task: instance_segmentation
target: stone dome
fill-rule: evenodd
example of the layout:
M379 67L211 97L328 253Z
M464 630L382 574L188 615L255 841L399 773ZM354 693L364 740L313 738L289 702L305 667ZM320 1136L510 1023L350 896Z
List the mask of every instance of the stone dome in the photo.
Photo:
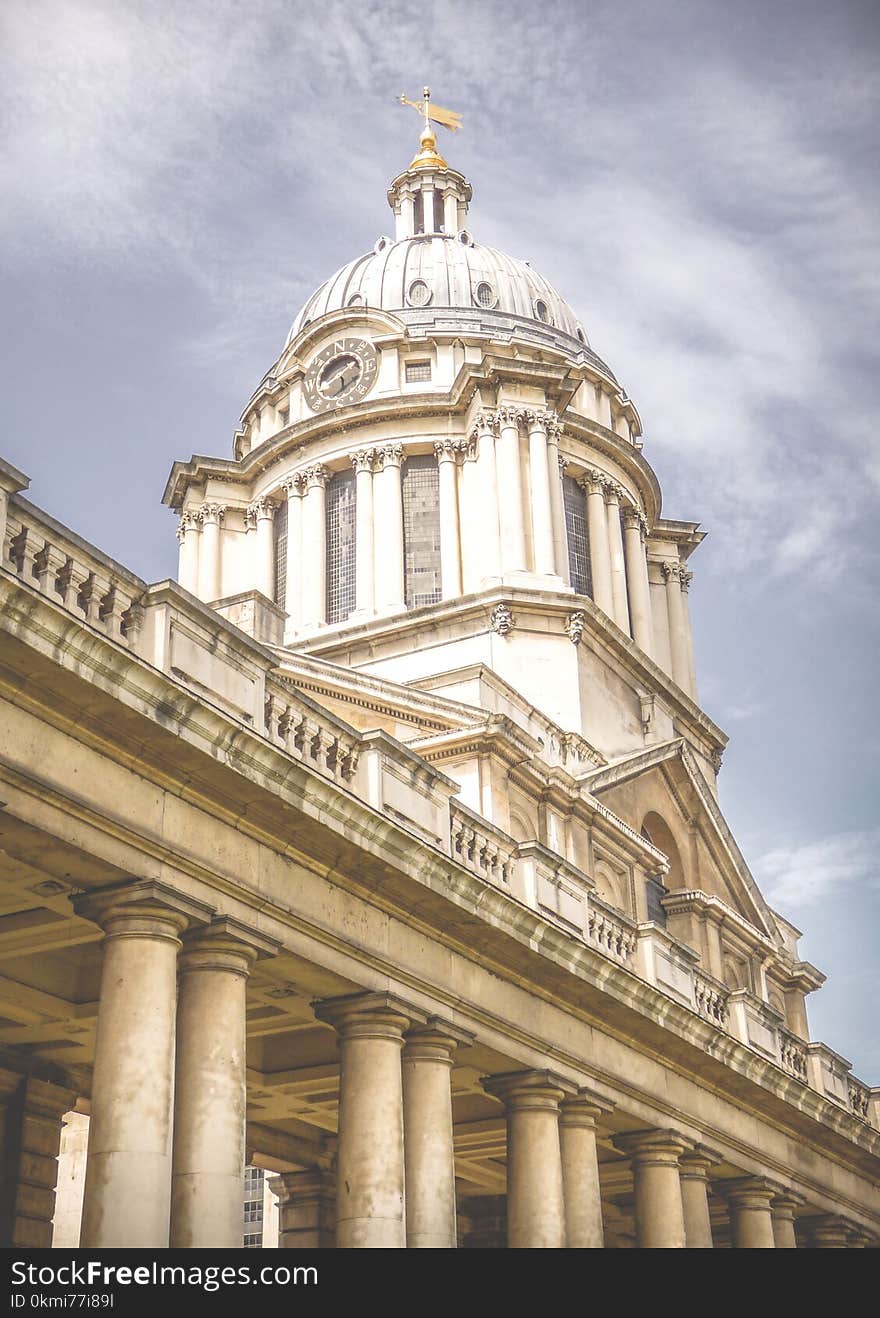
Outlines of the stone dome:
M476 243L465 229L455 234L417 234L398 239L380 238L372 251L344 265L309 298L294 322L286 343L291 344L309 323L328 313L348 308L372 307L395 313L409 323L432 325L441 330L459 327L473 331L483 325L492 333L504 323L513 323L552 342L562 336L584 349L589 342L574 312L548 281L528 264L494 248Z

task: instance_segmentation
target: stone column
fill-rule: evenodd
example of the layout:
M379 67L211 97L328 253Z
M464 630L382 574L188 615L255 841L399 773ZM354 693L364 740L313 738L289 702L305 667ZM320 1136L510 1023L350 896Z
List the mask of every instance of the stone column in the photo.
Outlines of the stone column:
M465 595L475 590L484 574L483 550L484 524L486 520L486 508L480 497L479 476L476 440L471 436L462 447L462 459L458 470L459 510L459 540L461 552L462 590Z
M615 1137L615 1145L630 1155L634 1182L636 1234L639 1248L684 1248L686 1243L683 1204L678 1159L690 1146L686 1140L674 1132L666 1130L645 1130Z
M784 1190L774 1196L771 1202L773 1236L775 1248L798 1248L795 1228L795 1210L806 1202L801 1195L789 1190Z
M585 1089L580 1089L575 1097L565 1099L561 1105L560 1134L567 1248L604 1248L604 1236L597 1152L597 1121L602 1114L611 1111L613 1105Z
M261 497L251 502L246 512L254 519L256 530L256 561L253 565L253 579L257 590L270 600L274 600L274 543L273 528L276 505L266 498Z
M373 451L365 449L354 453L351 459L356 475L356 613L363 617L372 616L375 604L374 583L374 558Z
M512 407L501 407L497 413L499 432L496 448L498 485L498 497L502 574L526 570L526 552L519 431L520 409Z
M221 597L221 551L220 536L221 522L226 508L217 503L203 503L196 513L201 522L202 528L200 537L198 579L199 584L198 595L205 602L213 602Z
M668 613L672 676L681 689L688 694L690 685L690 662L686 632L681 575L684 570L679 563L666 562L661 566L665 581Z
M496 423L492 413L479 413L476 418L473 432L477 446L477 459L482 517L480 528L483 545L483 563L480 573L480 580L499 577L501 573L499 512L499 499L495 435ZM474 534L477 528L469 528L469 534Z
M833 1215L824 1215L811 1218L806 1224L809 1234L810 1241L813 1248L848 1248L848 1238L849 1224L841 1217Z
M305 1171L284 1173L271 1179L269 1186L279 1197L279 1248L333 1248L335 1244L336 1221L335 1217L336 1175L334 1171L321 1168L313 1168Z
M288 503L288 524L286 558L285 610L288 615L284 633L285 641L292 639L302 625L302 602L303 580L302 575L304 478L299 472L285 480L283 487Z
M375 479L375 578L377 590L377 605L381 611L403 610L405 599L401 469L404 456L403 446L389 443L377 451L380 469Z
M258 952L275 950L275 945L223 918L206 929L186 938L179 962L180 969L177 1035L170 1244L175 1248L238 1248L242 1239L242 1191L245 1162L246 1070L246 980Z
M451 1073L455 1048L470 1038L441 1022L430 1021L409 1031L403 1054L403 1101L406 1199L406 1243L409 1248L456 1248L456 1209L451 1088Z
M644 522L638 510L630 506L625 506L622 513L624 528L624 548L631 621L633 638L646 655L652 658L654 652L650 594L645 547Z
M605 486L606 507L612 587L613 609L613 618L618 627L628 635L630 634L630 623L620 506L621 487L610 481Z
M330 473L321 465L315 465L305 469L306 493L303 509L302 530L302 617L303 627L308 630L323 625L326 620L326 483Z
M2 1133L0 1156L0 1241L5 1245L28 1249L48 1249L52 1244L52 1238L59 1151L64 1116L78 1100L75 1092L31 1075L0 1069L0 1129Z
M177 899L164 885L147 883L75 901L77 912L97 921L105 933L80 1247L85 1248L163 1248L168 1246L171 1185L172 1101L174 1085L174 1048L177 996L177 960L181 933L189 922L189 904Z
M693 577L693 573L682 568L680 577L682 594L682 609L686 643L689 679L688 692L692 699L697 700L697 690L692 628L689 604L689 588Z
M734 1248L775 1248L771 1201L778 1192L779 1187L761 1177L744 1177L724 1184L723 1190L728 1199L731 1220L732 1244Z
M404 1147L401 1054L404 1032L411 1022L406 1008L388 995L376 993L326 1001L316 1008L317 1018L333 1025L338 1032L341 1054L338 1149L337 1154L337 1248L405 1248L406 1241L404 1198Z
M441 593L443 599L456 598L462 594L460 524L457 491L456 443L449 438L433 443L439 470L439 507L440 529Z
M549 1071L525 1071L497 1075L483 1080L483 1087L505 1104L507 1119L507 1163L508 1247L513 1248L561 1248L565 1246L565 1214L559 1125L560 1101L575 1088Z
M194 595L198 595L199 587L199 517L195 509L186 509L181 513L178 531L178 540L180 545L178 579L181 586Z
M545 418L548 448L548 459L554 551L555 571L565 585L570 585L570 577L562 484L566 460L560 457L558 445L563 427L555 413L547 412Z
M579 482L586 491L589 547L594 601L610 618L614 616L613 588L604 490L605 478L596 470L587 473Z
M535 573L541 575L555 575L556 570L551 485L550 457L545 416L544 412L528 411L526 415L529 441L529 458L534 564ZM557 462L552 473L554 480L558 469Z
M681 1155L679 1163L686 1249L714 1247L708 1203L709 1179L709 1169L721 1160L700 1145Z

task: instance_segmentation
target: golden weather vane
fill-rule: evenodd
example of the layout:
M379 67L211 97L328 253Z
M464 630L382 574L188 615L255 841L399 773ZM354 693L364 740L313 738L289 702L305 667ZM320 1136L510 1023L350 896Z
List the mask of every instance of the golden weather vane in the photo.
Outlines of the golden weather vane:
M461 125L462 117L460 113L431 104L430 99L430 91L429 87L423 87L423 99L419 101L411 101L403 94L399 97L400 104L414 108L425 120L425 127L429 130L429 122L433 121L449 129L453 132L457 132Z

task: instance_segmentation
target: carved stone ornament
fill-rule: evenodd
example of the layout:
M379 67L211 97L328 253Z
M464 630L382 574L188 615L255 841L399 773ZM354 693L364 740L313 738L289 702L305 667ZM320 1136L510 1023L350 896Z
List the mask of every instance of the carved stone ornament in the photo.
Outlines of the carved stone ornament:
M372 471L375 460L375 450L367 449L362 449L351 454L351 460L352 466L356 472L363 471Z
M276 511L276 504L267 498L263 497L259 497L250 503L246 511L246 517L250 516L255 519L264 518L273 519Z
M568 615L565 624L565 629L567 634L574 645L578 645L582 638L584 632L586 616L583 611L578 610Z
M500 635L505 636L513 630L515 623L515 617L510 607L503 603L496 606L493 610L491 616L491 625L494 631Z
M323 486L326 482L330 474L328 469L324 466L320 464L316 464L305 469L304 476L309 487L318 486Z
M723 749L715 747L711 753L711 760L716 776L720 771L722 766L723 754Z
M197 513L198 518L203 524L207 522L215 522L218 524L222 520L226 510L224 505L209 502L202 504Z

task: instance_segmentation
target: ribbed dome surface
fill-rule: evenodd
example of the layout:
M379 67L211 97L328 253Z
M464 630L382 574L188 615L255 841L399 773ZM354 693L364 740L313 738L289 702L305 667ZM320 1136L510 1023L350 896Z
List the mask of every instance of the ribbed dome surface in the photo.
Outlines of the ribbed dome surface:
M419 235L398 240L380 239L375 250L348 263L320 287L306 303L293 324L287 342L292 342L307 324L325 314L351 306L369 306L398 313L444 311L443 321L449 323L449 309L467 310L466 324L473 326L475 312L498 313L550 327L586 345L587 338L574 313L549 282L527 264L493 248L474 243L466 233L453 236Z

